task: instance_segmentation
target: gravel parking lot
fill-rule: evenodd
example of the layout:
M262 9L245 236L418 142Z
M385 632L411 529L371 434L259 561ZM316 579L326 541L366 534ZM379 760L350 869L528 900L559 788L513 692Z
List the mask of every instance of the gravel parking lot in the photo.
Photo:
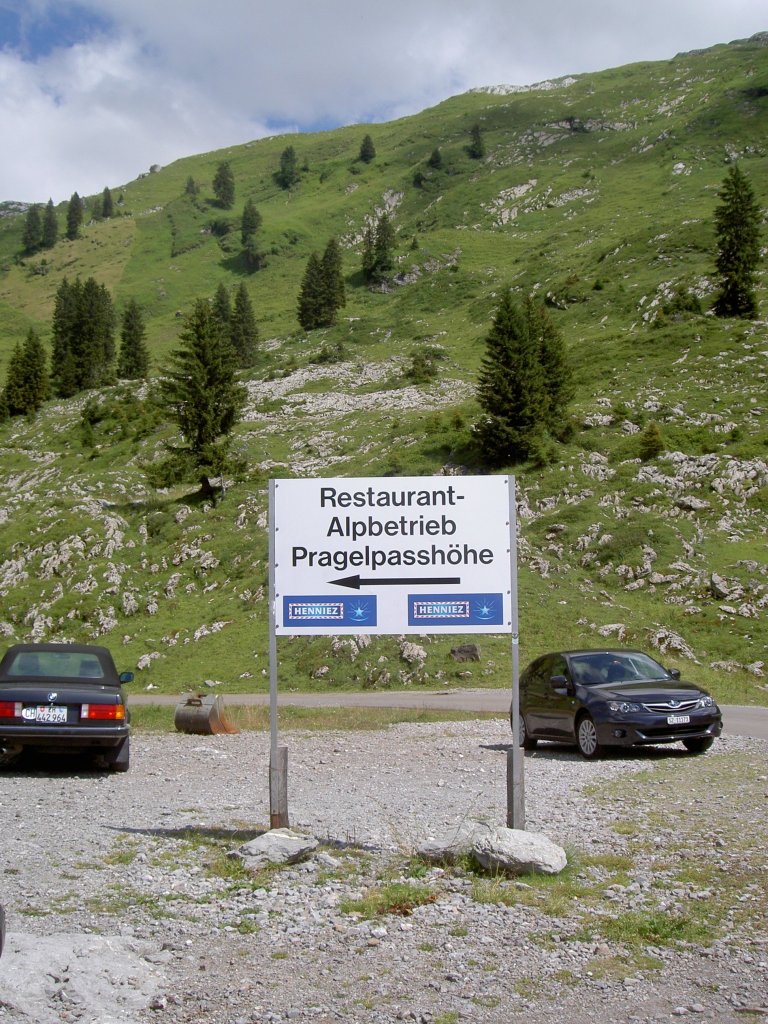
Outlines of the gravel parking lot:
M124 776L32 764L1 773L0 899L7 907L9 938L0 966L0 1022L143 1022L249 1024L266 1021L520 1021L661 1022L687 1015L720 1022L765 1019L768 1009L766 890L768 852L768 743L727 737L701 758L664 748L587 763L565 748L545 747L525 758L527 826L566 847L573 866L556 882L494 881L465 870L445 871L413 864L412 853L420 841L469 817L504 824L509 727L502 720L396 726L382 732L288 733L290 825L322 840L314 860L255 878L245 877L227 853L268 827L268 736L257 732L215 737L150 734L135 735L131 771ZM364 916L363 901L371 892L399 882L429 896L409 915ZM662 935L662 922L680 922L680 932Z

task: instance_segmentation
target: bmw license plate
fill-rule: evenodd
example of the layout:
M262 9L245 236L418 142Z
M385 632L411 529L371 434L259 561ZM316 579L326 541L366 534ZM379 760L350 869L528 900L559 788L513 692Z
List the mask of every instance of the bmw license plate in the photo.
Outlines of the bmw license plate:
M686 724L690 723L690 715L671 715L667 717L667 723L670 725L679 725Z
M34 709L35 713L35 721L44 723L57 724L66 724L67 720L67 710L66 706L39 706Z

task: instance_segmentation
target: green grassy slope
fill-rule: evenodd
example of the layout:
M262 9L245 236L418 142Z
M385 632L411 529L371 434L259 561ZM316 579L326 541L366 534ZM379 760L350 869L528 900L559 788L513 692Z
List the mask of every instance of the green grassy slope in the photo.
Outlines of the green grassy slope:
M261 361L249 378L250 406L236 436L250 471L215 508L183 490L158 494L147 488L141 468L171 435L144 388L123 387L48 405L34 421L0 425L2 459L0 633L7 637L98 639L112 647L122 667L142 666L138 683L174 692L217 680L226 693L266 685L266 482L270 475L432 474L462 461L483 343L501 288L547 295L576 369L575 434L549 468L515 467L521 490L521 640L524 659L550 647L602 644L602 636L663 651L664 658L707 682L724 699L766 704L766 457L766 289L760 274L760 321L748 323L663 315L662 306L678 288L694 289L707 309L715 291L712 214L728 160L738 158L762 205L768 208L768 36L654 63L633 65L518 92L475 91L390 124L271 139L181 160L113 191L119 217L87 224L79 240L21 259L22 215L0 217L0 372L30 324L47 338L54 295L63 277L94 276L111 289L119 305L135 297L145 310L155 373L160 371L192 299L246 280L263 339ZM364 647L321 639L280 641L281 686L504 684L510 671L507 639L484 638L481 666L458 665L449 658L450 638L430 638L421 671L403 659L397 639L379 639ZM307 335L298 329L294 311L307 256L334 234L342 242L348 301L337 327ZM397 232L399 281L386 292L371 292L360 280L360 240L367 216L387 207ZM239 219L249 197L262 213L266 268L248 276L239 253ZM445 349L437 381L417 389L403 377L410 355L427 342ZM233 211L217 209L209 185L221 159L230 160L238 193ZM289 142L306 168L299 187L287 194L272 179ZM651 420L660 424L667 452L647 463L640 463L639 431ZM478 162L464 151L472 124L481 124L488 155ZM371 131L378 155L368 166L356 160L364 132ZM100 406L91 438L81 427L86 402ZM221 239L209 231L213 220L230 221L233 231ZM322 350L341 345L341 362L318 362ZM194 204L183 192L189 175L202 187ZM426 164L437 145L444 156L441 171Z

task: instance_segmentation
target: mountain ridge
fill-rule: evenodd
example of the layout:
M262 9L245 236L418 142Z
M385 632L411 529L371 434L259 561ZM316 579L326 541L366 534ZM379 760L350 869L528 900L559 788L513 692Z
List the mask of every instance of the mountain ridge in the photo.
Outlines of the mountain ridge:
M576 380L572 434L547 464L510 467L520 482L521 636L524 657L554 647L619 642L655 648L674 663L697 673L730 703L765 703L767 564L765 266L758 277L759 320L719 320L708 313L715 293L713 211L729 160L739 159L765 211L768 200L768 32L660 62L578 75L570 85L506 95L466 93L392 123L265 139L177 161L124 185L119 217L88 222L80 239L31 256L20 254L21 216L0 220L0 369L31 326L47 341L55 290L64 278L94 276L112 290L118 307L135 298L145 311L154 377L161 372L192 300L246 282L262 336L260 363L245 379L251 397L235 441L249 468L218 505L202 501L188 488L153 492L141 467L159 456L173 432L150 400L152 385L129 383L48 403L36 418L0 424L3 490L0 515L6 559L0 566L0 634L10 638L99 639L128 667L140 667L140 685L200 687L209 679L227 692L262 686L266 643L266 479L272 475L384 476L484 471L464 460L476 407L474 386L494 308L503 289L544 298L566 341ZM312 687L331 674L339 686L504 684L508 652L504 639L484 640L481 667L455 666L447 639L429 638L418 664L407 661L397 640L286 643L281 645L289 685ZM296 323L296 299L307 258L333 235L341 239L348 301L336 327L306 333ZM360 239L366 222L386 207L396 229L396 271L381 289L369 289L360 275ZM238 220L245 200L252 199L263 216L264 269L248 275L241 259ZM229 159L236 181L236 207L226 212L216 205L209 182L222 159ZM286 193L272 178L289 141L305 167L298 187ZM435 378L418 383L409 377L413 357L426 346L439 350ZM660 427L665 451L644 462L639 439L652 421ZM474 123L481 126L487 156L476 161L465 152ZM377 157L365 166L356 158L365 130L374 137ZM195 203L183 191L190 174L202 187ZM436 146L443 154L441 171L427 164Z

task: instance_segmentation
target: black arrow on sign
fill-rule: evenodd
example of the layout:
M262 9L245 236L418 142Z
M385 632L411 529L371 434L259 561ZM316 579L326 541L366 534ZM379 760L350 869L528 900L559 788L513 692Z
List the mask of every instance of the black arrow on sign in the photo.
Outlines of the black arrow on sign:
M384 578L380 579L368 578L361 578L358 574L328 582L333 585L341 586L357 590L364 586L384 586L447 585L454 585L462 583L460 577L407 578Z

